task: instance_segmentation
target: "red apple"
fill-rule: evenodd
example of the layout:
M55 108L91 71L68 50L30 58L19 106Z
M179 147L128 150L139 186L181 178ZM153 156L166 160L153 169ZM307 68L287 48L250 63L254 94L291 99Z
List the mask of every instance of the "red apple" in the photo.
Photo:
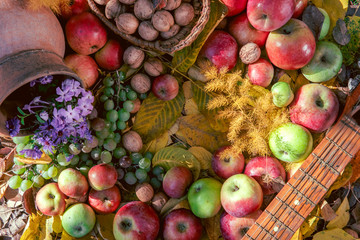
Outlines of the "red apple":
M276 66L282 69L289 70L295 70L304 67L311 60L314 55L316 47L316 44L314 36L311 31L305 23L297 19L292 19L281 28L270 33L266 42L266 50L269 58L272 63Z
M49 183L42 187L36 195L36 205L39 210L45 215L51 216L60 215L64 212L66 207L65 196L60 190L57 183Z
M244 10L245 10L246 6L247 0L222 0L222 1L226 6L228 9L228 13L227 15L228 17L237 15L238 14Z
M121 239L144 240L153 240L157 239L158 231L159 233L160 224L158 216L155 211L148 205L140 201L134 201L123 205L116 214L113 223L113 232L115 239L119 240Z
M270 85L274 75L274 69L271 63L264 59L261 58L256 62L248 65L248 73L249 79L252 84L261 86L266 88Z
M182 166L175 166L177 167L173 167L167 171L163 179L163 184L162 182L164 192L169 196L173 198L180 198L186 194L186 191L192 182L193 178L191 171L186 167Z
M226 179L233 175L240 173L243 171L245 163L244 156L240 153L235 153L231 147L232 146L224 146L220 148L213 154L212 161L212 168L217 175L222 178Z
M296 18L300 17L304 10L307 6L308 2L308 0L296 0L295 10L293 14L292 18Z
M200 57L206 58L219 69L225 68L231 70L236 64L238 56L238 52L239 52L237 43L235 39L229 33L219 30L215 30L209 37L206 41L199 54Z
M225 212L221 215L220 222L220 228L222 236L225 240L238 240L242 238L246 233L252 225L254 225L257 219L261 214L262 213L261 209L243 217L238 218L234 217L229 214Z
M105 190L97 191L93 189L90 190L89 197L89 203L90 205L97 213L102 214L107 214L115 211L118 207L120 205L121 197L119 189L115 186L112 186L114 187Z
M247 6L247 15L250 22L252 26L259 30L264 31L272 31L277 29L281 27L290 20L294 12L295 8L295 0L249 0Z
M247 43L251 42L256 43L261 49L265 44L266 40L270 32L266 32L255 29L250 23L249 21L246 13L239 14L241 15L235 17L229 24L229 33L236 39L237 43L241 46L245 45Z
M201 239L202 231L203 230L201 220L194 215L191 211L187 209L182 208L180 209L176 209L172 211L165 217L163 227L163 238L166 240L176 240L180 239L193 240L197 240Z
M290 107L290 115L291 121L295 123L303 126L316 133L322 132L328 129L335 121L337 117L339 109L339 102L334 92L332 92L328 87L315 83L307 84L303 86L296 92L295 97Z
M68 1L70 2L70 6L69 6L66 4L62 4L60 7L61 14L62 18L67 19L71 18L72 16L77 15L90 10L87 0L71 0L73 1Z
M65 32L67 41L71 48L76 52L80 54L87 55L93 54L100 49L106 44L107 40L107 33L105 28L101 21L94 15L89 12L84 12L69 19L65 26Z
M166 75L161 75L155 78L155 79L152 84L152 91L155 96L160 99L166 101L174 99L177 95L179 90L179 86L178 82L175 77L169 74L164 74Z
M64 63L72 70L83 80L85 88L88 88L94 85L98 78L99 73L98 72L98 67L94 59L89 56L77 54L71 54L67 56L66 56L64 60Z
M254 178L261 186L263 191L264 195L268 195L276 192L272 189L272 181L273 179L281 177L285 183L286 177L285 169L277 159L269 157L255 157L250 160L245 167L244 174Z
M123 60L123 54L124 50L119 41L112 39L110 39L105 45L105 46L95 53L95 59L99 66L105 69L106 70L112 71L117 69L121 67Z
M88 180L91 187L97 191L104 190L111 188L114 186L117 180L117 173L116 168L112 166L105 163L104 163L93 166L89 171L88 174Z
M73 198L80 198L86 195L89 187L86 178L82 175L80 171L71 168L67 168L61 172L58 178L58 185L60 190L66 195Z

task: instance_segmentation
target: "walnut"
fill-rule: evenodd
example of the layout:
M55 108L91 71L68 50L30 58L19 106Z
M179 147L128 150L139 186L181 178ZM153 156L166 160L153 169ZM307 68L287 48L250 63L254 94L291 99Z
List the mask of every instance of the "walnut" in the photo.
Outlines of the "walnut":
M133 131L129 131L122 136L122 141L124 148L130 152L140 152L143 146L142 140L140 136L137 132Z
M137 92L141 94L141 93L145 93L149 91L151 88L151 81L149 77L146 74L140 73L137 74L132 77L132 78L130 83L132 88Z
M169 39L175 36L180 30L180 26L176 24L174 24L170 29L169 31L163 32L160 33L161 37L165 39Z
M155 10L153 5L151 1L149 0L137 0L134 5L134 13L137 18L141 20L143 20L150 19L153 14Z
M112 19L117 17L121 14L126 12L125 6L124 6L117 0L111 0L106 4L105 11L105 15L108 19Z
M151 200L152 199L154 195L154 191L151 185L150 184L145 182L145 183L138 184L135 189L136 196L137 196L139 200L143 202L147 202Z
M153 208L158 212L160 212L168 200L168 198L165 193L161 192L157 192L159 193L156 193L151 201Z
M257 44L250 42L252 43L248 43L241 47L239 54L241 61L245 64L250 64L255 62L259 59L261 54L261 50Z
M165 68L161 61L157 58L149 58L144 64L144 69L147 74L153 77L156 77L164 73L165 73Z
M151 21L155 29L159 30L157 31L165 32L169 31L172 25L173 27L174 23L174 19L170 12L169 12L165 10L160 10L162 11L157 11L153 16Z
M139 21L133 14L129 13L124 13L115 18L116 25L118 29L122 32L126 34L131 34L135 33L139 25Z
M181 26L185 26L191 23L195 16L194 9L192 5L188 3L182 3L175 11L174 15L176 24L180 25Z
M117 0L120 2L124 4L130 5L135 3L136 0Z
M102 5L106 5L110 0L94 0L97 4Z
M182 1L180 0L168 0L165 8L163 9L170 11L174 10L179 7Z
M127 64L132 68L136 68L140 67L143 62L145 57L145 53L139 48L134 46L129 46L124 52L123 59L125 64Z
M139 35L145 40L149 41L153 41L159 36L159 32L154 28L150 21L144 21L140 23L138 30Z

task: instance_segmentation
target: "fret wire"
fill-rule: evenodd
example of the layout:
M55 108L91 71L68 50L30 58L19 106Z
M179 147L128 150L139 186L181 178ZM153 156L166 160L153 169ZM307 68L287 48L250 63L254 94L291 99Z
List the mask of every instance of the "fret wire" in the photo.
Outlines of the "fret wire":
M330 169L334 174L339 175L340 175L340 172L338 171L331 165L322 158L317 155L318 154L312 153L313 156L319 160L322 164Z
M244 237L245 236L247 237L251 240L256 240L256 239L251 237L248 233L245 233Z
M334 140L327 137L324 137L339 149L345 153L351 158L353 158L353 156L340 146L335 142L333 141Z
M272 238L277 239L271 232L266 229L262 228L265 232L271 236ZM255 224L259 227L260 227L262 226L258 224L260 223L255 222ZM260 234L262 231L261 229Z
M357 130L351 125L345 121L343 120L341 120L346 126L354 131L359 135L360 135L359 131ZM346 120L347 120L351 123L355 125L356 125L358 124L354 123L352 119L346 116Z
M266 209L264 211L271 216L271 219L274 219L282 225L286 227L285 228L289 230L293 233L295 233L291 228L282 222L274 215L269 211Z
M311 181L319 185L323 190L327 191L329 189L325 186L315 178L312 176L307 172L300 168L298 169L306 175L306 177L307 177L311 179Z
M274 198L281 202L283 203L281 204L287 205L285 206L289 208L294 212L298 215L298 216L304 220L307 218L304 217L297 211L291 206L289 204L282 200L277 196Z

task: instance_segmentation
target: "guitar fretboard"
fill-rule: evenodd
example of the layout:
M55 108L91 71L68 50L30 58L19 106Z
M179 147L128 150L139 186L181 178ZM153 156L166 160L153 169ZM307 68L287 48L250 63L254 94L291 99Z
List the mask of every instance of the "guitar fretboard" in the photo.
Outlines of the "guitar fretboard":
M258 240L263 239L290 239L310 213L323 197L334 182L354 156L360 150L360 128L353 119L345 116L327 133L325 137L304 162L300 168L282 189L268 206L242 239L245 240L250 239L254 239Z

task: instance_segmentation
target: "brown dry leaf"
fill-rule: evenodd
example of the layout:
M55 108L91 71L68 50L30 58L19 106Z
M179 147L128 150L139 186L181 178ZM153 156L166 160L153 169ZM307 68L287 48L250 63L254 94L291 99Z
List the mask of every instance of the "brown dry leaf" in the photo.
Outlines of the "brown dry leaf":
M28 214L36 214L37 211L36 211L34 195L33 194L33 188L29 188L29 189L25 191L22 197L22 199L23 205L25 209Z
M41 215L37 213L38 214L31 214L29 218L28 228L25 230L21 238L21 240L44 240L46 236L46 222L47 216L43 215Z
M358 152L355 157L351 162L352 167L353 169L353 173L349 181L349 184L351 184L355 182L359 177L360 179L360 152Z
M299 74L295 82L294 88L293 90L295 94L297 90L302 86L309 83L309 80L306 79L303 74Z
M353 169L351 164L348 164L345 168L341 174L332 185L328 191L325 197L326 198L328 198L330 196L331 192L342 187L346 185L350 179L353 173Z
M303 240L303 234L302 236L301 232L299 228L295 233L290 240Z
M52 160L47 154L43 153L40 159L36 159L28 158L16 154L15 156L19 162L21 162L27 164L48 164L53 161Z
M335 212L331 207L327 201L325 200L321 203L320 207L321 205L321 214L322 218L326 221L330 221L334 219L337 216Z
M309 215L303 223L300 228L300 230L304 238L310 237L314 232L316 230L317 224L320 218L319 219L320 213L320 208L321 207L317 206L315 208Z
M342 228L346 226L350 219L350 215L349 210L350 209L349 202L347 197L345 197L343 201L339 207L336 211L337 217L332 220L328 223L326 227L327 229Z
M96 215L97 220L96 227L100 236L105 240L115 240L113 233L113 222L115 215L116 214L108 214L106 215Z
M292 84L292 78L286 73L285 73L279 78L278 82L285 82L289 84ZM295 79L294 82L296 79L295 77Z
M200 164L202 170L207 170L211 168L212 155L209 151L202 147L195 146L188 149L188 151L189 151L196 157Z
M227 140L226 134L216 131L211 128L209 122L203 115L199 114L197 115L184 116L179 119L179 129L176 134L178 138L192 146L201 146L212 152L216 151L219 147L230 144Z
M2 181L1 180L0 189L0 199L1 199L3 198L8 187L8 181L7 181L9 177L7 177L7 178Z
M143 150L144 152L148 151L154 153L155 153L166 146L168 142L169 138L169 134L168 131L166 131L157 138L154 139L144 145Z
M354 239L351 235L347 233L343 230L339 228L334 228L336 229L327 230L319 232L314 235L313 240L350 240L354 240Z
M198 107L196 103L192 97L191 99L187 99L185 102L185 108L184 106L185 115L195 115L200 114Z
M160 215L161 216L163 217L164 216L168 213L177 205L184 200L188 199L186 194L184 197L178 199L176 198L170 198L166 203L161 210Z
M220 221L221 211L219 211L214 217L202 219L202 222L206 232L209 240L218 240L221 235L220 226Z
M15 152L15 147L14 149L7 147L0 149L0 180L2 177L4 172L8 170L12 167L13 163L14 154Z
M291 80L294 82L295 82L299 74L298 70L287 70L285 71L288 76L290 76Z
M192 98L193 96L192 89L192 85L191 81L185 81L182 86L184 93L185 99L187 100Z
M190 208L189 203L187 199L185 199L183 200L176 205L171 209L171 211L177 209L182 209L182 208L190 210Z

